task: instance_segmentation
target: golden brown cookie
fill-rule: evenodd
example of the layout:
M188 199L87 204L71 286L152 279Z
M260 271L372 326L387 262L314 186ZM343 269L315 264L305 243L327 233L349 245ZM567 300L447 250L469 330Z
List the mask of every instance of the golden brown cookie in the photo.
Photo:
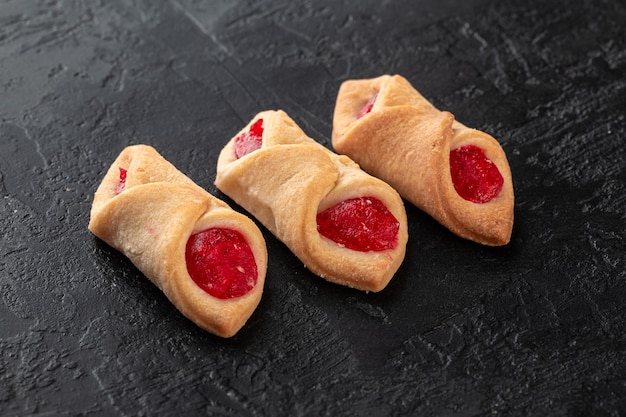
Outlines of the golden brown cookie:
M367 291L380 291L387 285L404 258L407 239L406 215L401 197L388 184L365 173L348 157L335 154L306 135L284 111L266 111L260 113L225 145L218 158L216 186L254 216L288 247L310 270L328 281Z
M495 139L482 131L468 128L455 120L451 113L438 110L412 87L406 79L400 76L385 75L371 79L345 81L339 89L333 120L332 144L336 151L353 159L367 172L389 183L406 199L429 214L457 235L486 245L504 245L510 241L513 223L514 193L510 168L504 151Z
M150 146L136 145L124 149L108 170L94 196L89 227L90 231L129 258L135 266L163 291L170 301L186 316L202 328L221 337L231 337L244 325L259 303L263 290L267 265L267 252L264 239L258 227L247 217L232 210L227 204L206 192L167 161Z

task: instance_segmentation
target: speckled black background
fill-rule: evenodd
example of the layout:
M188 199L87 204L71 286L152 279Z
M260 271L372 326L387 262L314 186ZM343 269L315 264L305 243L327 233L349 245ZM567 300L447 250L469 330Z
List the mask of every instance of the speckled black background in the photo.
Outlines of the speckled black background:
M315 1L293 0L93 0L0 0L0 415L175 416L208 415L237 416L626 416L626 231L626 4L620 0L407 0ZM457 238L426 215L407 205L410 236L406 260L389 286L379 294L366 294L327 283L308 272L295 257L263 228L271 258L262 302L246 326L233 339L223 340L200 330L183 317L124 257L93 237L86 229L92 196L105 170L125 145L148 143L199 184L223 198L213 185L218 150L259 110L282 108L310 135L329 147L335 95L344 79L374 77L385 73L401 73L438 107L453 112L462 123L485 130L498 139L509 157L516 191L515 224L510 245L491 249Z

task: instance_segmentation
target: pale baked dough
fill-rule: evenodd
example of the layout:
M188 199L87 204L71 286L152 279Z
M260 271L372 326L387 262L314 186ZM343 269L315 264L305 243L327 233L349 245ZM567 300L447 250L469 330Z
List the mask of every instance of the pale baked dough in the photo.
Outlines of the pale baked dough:
M429 214L458 236L483 244L496 246L507 244L510 240L513 222L514 194L510 168L504 151L495 139L482 131L468 128L455 120L451 113L438 110L412 87L406 79L400 76L385 75L371 79L345 81L339 88L333 120L332 144L336 151L353 159L367 172L389 183L406 199ZM469 144L473 144L483 149L487 157L496 165L504 180L503 186L499 194L489 202L480 204L465 200L455 191L450 171L449 155L451 150ZM371 112L358 119L357 114L375 94L376 98Z
M306 135L284 111L263 111L254 117L249 124L227 143L221 152L218 160L216 186L254 216L291 249L294 254L314 273L331 282L366 291L380 291L386 286L401 264L405 254L407 238L407 226L406 215L401 197L388 184L365 173L348 157L335 154ZM317 213L346 199L371 195L383 202L400 224L397 244L394 249L380 252L359 252L342 247L318 234L316 218ZM237 159L234 150L235 137L249 129L257 119L263 119L262 148Z
M259 303L263 290L267 265L267 252L264 239L258 227L247 217L232 210L227 204L208 193L179 171L151 147L137 144L124 149L108 170L94 196L89 227L90 231L129 258L135 266L163 291L170 301L187 317L203 329L222 337L231 337L244 325ZM185 256L186 243L191 235L211 227L228 228L239 231L244 237L252 250L258 269L257 283L250 292L238 298L220 299L213 297L196 285L187 272ZM120 168L127 170L125 186L121 193L116 194L116 188L120 178Z

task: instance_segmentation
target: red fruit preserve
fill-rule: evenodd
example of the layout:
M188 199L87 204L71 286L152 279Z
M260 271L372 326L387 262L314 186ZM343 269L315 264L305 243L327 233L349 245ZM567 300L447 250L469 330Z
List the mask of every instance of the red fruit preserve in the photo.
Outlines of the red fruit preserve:
M195 283L207 293L217 298L224 299L236 298L245 295L256 285L258 273L255 259L251 249L242 234L235 230L224 228L210 228L190 236L186 246L186 261L189 274Z
M375 94L374 96L370 98L364 107L360 109L357 113L357 119L359 119L367 114L371 111L376 100L378 94Z
M317 214L317 226L320 234L342 246L357 251L365 252L370 251L382 251L396 248L399 222L381 201L372 197L361 197L345 200Z
M116 195L121 193L124 189L127 176L127 170L123 168L120 167L119 170L120 174L119 175L119 180L116 186L115 193Z
M490 159L486 157L484 150L477 146L473 145L466 145L450 151L450 167L453 185L458 194L466 200L476 203L487 203L497 196L501 191L503 184L503 178L497 167Z
M235 157L238 159L254 151L259 149L262 145L263 123L263 119L259 119L253 123L248 131L241 134L235 138Z

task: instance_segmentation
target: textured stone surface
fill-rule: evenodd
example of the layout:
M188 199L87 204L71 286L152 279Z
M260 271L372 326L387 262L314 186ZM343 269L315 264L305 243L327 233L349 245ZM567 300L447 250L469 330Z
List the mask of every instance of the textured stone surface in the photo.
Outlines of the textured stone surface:
M626 47L624 2L601 0L342 1L140 0L0 0L0 415L141 415L324 416L483 415L626 416L626 254ZM283 245L266 232L270 261L266 289L259 308L237 337L222 341L191 325L125 258L94 238L86 229L92 195L106 168L125 145L147 142L202 186L221 197L213 185L218 150L258 111L282 107L312 136L329 147L334 100L339 84L347 78L373 77L384 73L401 73L438 107L452 111L462 123L488 131L498 139L509 157L516 189L516 221L510 246L489 249L455 237L415 208L408 207L410 239L406 260L388 288L380 294L365 294L329 284L311 275Z

